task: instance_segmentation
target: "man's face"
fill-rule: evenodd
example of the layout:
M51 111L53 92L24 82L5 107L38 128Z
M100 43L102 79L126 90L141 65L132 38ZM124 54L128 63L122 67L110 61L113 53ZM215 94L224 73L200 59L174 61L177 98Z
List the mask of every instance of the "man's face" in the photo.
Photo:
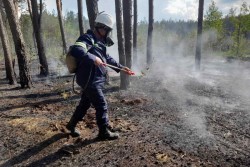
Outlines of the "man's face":
M102 36L103 38L104 36L104 38L109 36L111 33L112 29L111 29L108 27L103 27L99 29L99 31Z
M113 45L114 43L112 39L110 38L112 30L112 29L106 26L102 26L104 27L99 27L98 29L99 35L100 33L100 36L102 39L106 44L107 47L108 45L108 47Z

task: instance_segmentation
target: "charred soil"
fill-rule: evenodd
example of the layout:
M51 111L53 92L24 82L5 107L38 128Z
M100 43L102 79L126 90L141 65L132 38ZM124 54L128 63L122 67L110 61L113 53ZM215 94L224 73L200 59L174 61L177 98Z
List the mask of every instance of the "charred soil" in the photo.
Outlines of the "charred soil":
M20 89L16 86L10 86L2 78L0 88L0 123L0 167L17 166L75 166L128 166L132 167L145 166L224 166L250 166L250 118L248 104L235 95L217 86L212 86L193 79L188 79L183 85L178 85L170 80L164 83L156 79L151 81L146 77L133 77L132 82L133 87L126 91L119 90L119 77L111 77L111 83L107 86L105 94L109 107L109 116L112 126L118 128L121 138L111 141L101 141L95 140L98 132L95 121L95 110L91 107L86 116L78 125L82 135L77 138L72 138L64 128L79 101L79 95L73 94L71 87L72 75L62 77L51 77L47 79L40 78L34 81L32 89ZM173 88L179 89L180 86L186 91L179 95Z

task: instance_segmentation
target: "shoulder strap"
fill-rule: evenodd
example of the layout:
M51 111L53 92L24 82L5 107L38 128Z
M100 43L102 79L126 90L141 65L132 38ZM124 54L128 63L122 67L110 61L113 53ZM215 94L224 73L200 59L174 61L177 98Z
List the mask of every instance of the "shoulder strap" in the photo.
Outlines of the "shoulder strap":
M73 45L78 46L79 46L83 47L86 51L87 52L92 48L96 46L97 45L94 40L94 38L90 35L86 33L87 34L83 34L89 37L91 42L92 43L88 46L89 45L84 42L75 42L75 44Z

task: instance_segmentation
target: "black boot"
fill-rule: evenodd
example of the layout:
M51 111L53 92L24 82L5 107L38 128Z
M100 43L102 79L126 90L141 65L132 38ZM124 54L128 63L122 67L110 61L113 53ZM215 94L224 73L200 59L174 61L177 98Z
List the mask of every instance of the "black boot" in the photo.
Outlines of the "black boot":
M70 120L66 126L66 128L70 131L70 135L73 137L79 137L80 135L79 129L78 131L76 128L76 126L78 122L73 115Z
M103 128L99 129L98 139L103 140L111 140L118 139L119 138L119 134L118 133L114 133L110 131L106 126L105 128Z

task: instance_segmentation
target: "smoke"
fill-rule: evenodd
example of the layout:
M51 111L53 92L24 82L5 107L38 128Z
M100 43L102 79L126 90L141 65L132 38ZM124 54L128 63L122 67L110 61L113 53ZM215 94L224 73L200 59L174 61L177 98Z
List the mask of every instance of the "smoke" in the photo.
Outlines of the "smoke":
M189 39L178 39L178 41L174 35L167 37L157 35L157 41L154 41L153 52L154 59L153 64L149 67L145 66L146 58L145 53L138 53L138 58L139 62L136 67L132 67L138 72L142 71L145 75L140 79L133 83L132 88L145 93L159 104L166 108L166 112L178 110L177 114L180 120L182 120L182 126L186 128L186 134L180 129L181 132L169 129L165 129L167 133L177 136L180 135L178 139L179 145L185 145L187 141L182 138L188 138L190 139L189 143L195 145L204 141L210 144L214 139L214 134L208 124L208 120L220 113L231 113L239 109L249 113L250 103L250 74L250 62L235 61L229 62L223 57L215 55L217 54L210 51L202 52L201 65L201 69L199 72L195 71L195 56L194 52L195 40ZM212 31L204 34L205 39L210 39L202 41L205 46L211 39L216 40L216 33ZM171 127L167 122L166 127ZM176 131L173 134L171 131Z
M37 81L41 82L41 81L48 85L53 85L53 79L51 78L55 78L67 75L69 75L68 70L64 62L61 61L57 58L48 58L47 60L49 68L49 76L47 77L40 77L40 69L39 60L37 59L32 61L31 64L31 68L30 66L32 77L32 81Z
M67 68L64 62L63 62L59 60L54 58L51 58L47 61L49 62L49 66L50 72L52 75L61 76L68 75L69 73Z

